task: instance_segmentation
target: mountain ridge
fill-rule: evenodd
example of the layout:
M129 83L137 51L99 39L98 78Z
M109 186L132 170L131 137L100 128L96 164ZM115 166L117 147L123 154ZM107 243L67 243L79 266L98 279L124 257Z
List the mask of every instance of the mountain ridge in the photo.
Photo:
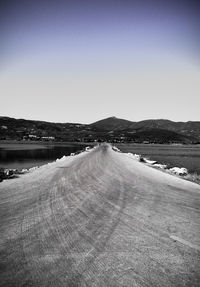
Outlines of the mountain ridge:
M34 139L38 140L43 138L47 140L49 136L51 140L64 141L89 141L91 142L99 139L103 141L120 141L129 142L140 141L138 142L148 141L156 143L196 143L200 142L200 121L175 122L167 119L152 119L135 122L115 117L108 117L90 124L72 123L69 122L65 123L59 123L42 121L38 121L22 119L18 119L2 116L4 117L0 117L0 139L16 139L20 140L25 139Z
M122 119L112 117L112 121L115 121L114 126L119 125L121 129L117 129L122 131L127 129L127 131L131 132L141 130L139 131L153 129L157 128L158 129L162 129L177 132L182 134L183 135L189 136L196 137L200 139L200 121L177 122L166 119L152 119L135 122L133 122L125 120L126 126L125 125L123 130L121 127L124 120ZM91 125L97 128L101 128L101 130L103 130L107 130L107 123L111 119L110 117L96 122ZM103 127L103 122L105 126L105 128L103 129ZM127 123L128 121L128 125L127 127Z

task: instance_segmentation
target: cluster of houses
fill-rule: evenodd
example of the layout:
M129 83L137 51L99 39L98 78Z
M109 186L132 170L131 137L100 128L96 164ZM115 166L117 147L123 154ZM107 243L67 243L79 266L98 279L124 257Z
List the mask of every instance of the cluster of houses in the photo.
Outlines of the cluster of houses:
M49 141L55 141L55 137L53 136L39 136L31 134L30 134L26 136L23 136L23 140L31 140L38 141L36 140Z
M51 141L65 142L69 141L70 142L104 142L104 141L112 143L137 143L150 144L155 143L153 144L159 143L180 144L180 141L172 140L167 139L161 135L160 137L154 137L150 138L143 135L140 137L134 137L134 135L127 134L119 132L118 133L113 131L106 132L100 131L90 131L91 128L83 127L83 125L77 125L71 124L66 128L55 130L47 129L49 130L41 129L24 127L16 128L10 128L6 125L0 125L0 140L10 140L12 139L22 141L20 140L29 141L46 141L53 142Z

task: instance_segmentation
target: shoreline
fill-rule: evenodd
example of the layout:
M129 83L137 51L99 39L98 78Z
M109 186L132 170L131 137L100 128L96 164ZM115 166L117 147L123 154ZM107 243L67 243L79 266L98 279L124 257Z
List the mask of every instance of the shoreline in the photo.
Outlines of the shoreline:
M77 145L93 145L96 143L94 142L73 142L65 141L67 142L55 141L32 141L34 140L26 141L10 140L0 140L0 146L4 144L20 144L24 145L28 144L32 145L36 144L34 145L68 145L66 144L72 145L70 144Z
M39 166L35 166L30 168L14 169L4 168L0 168L0 183L4 181L4 180L8 180L12 179L17 178L21 175L22 175L26 174L43 167L48 166L57 162L65 160L66 158L74 156L79 154L90 150L91 148L87 146L84 149L76 151L75 153L71 153L70 155L64 155L60 158L58 158L52 161Z
M192 173L188 172L187 168L183 167L179 167L173 166L175 167L169 167L165 164L162 164L155 160L152 160L142 156L138 154L126 153L126 154L130 156L134 156L139 161L148 166L155 169L159 170L163 172L180 178L188 181L196 183L199 185L200 185L200 175L199 175L196 173ZM119 152L121 152L120 149Z
M63 145L69 144L73 144L77 145L81 144L92 145L96 144L97 142L71 141L54 141L36 140L38 141L32 140L13 140L15 139L9 140L1 139L0 141L0 145L3 144L46 144L52 145L57 144L65 144ZM200 143L187 143L189 144L183 143L176 143L178 144L172 143L148 143L126 142L114 142L114 144L119 145L131 145L150 146L164 146L164 145L176 147L183 146L181 147L194 146L199 146L200 148ZM110 144L112 144L112 142L107 142Z

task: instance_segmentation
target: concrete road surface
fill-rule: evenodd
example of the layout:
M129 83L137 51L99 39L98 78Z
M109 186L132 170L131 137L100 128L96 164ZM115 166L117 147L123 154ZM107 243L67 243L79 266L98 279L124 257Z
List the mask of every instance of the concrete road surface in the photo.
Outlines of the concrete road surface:
M42 168L16 179L5 181L0 184L0 229L1 233L0 244L0 286L46 286L50 287L65 286L158 286L162 287L179 286L200 286L200 186L151 168L131 158L127 155L113 151L109 145L105 144L92 150Z

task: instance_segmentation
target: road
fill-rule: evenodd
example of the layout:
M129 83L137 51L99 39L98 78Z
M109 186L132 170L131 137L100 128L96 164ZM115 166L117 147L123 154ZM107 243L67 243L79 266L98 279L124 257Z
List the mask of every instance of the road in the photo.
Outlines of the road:
M113 151L110 145L104 144L88 152L83 153L52 165L48 168L42 168L16 179L4 181L0 185L0 232L1 271L0 286L15 286L110 286L163 286L199 286L200 278L200 186L146 166L125 154Z

